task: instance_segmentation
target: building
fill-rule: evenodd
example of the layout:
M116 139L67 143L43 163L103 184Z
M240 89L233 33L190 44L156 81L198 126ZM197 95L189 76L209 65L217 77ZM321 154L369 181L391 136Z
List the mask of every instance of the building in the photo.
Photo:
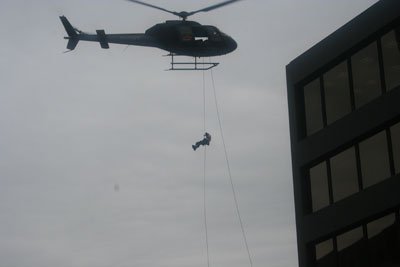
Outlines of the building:
M332 34L292 61L287 67L287 81L292 157L299 263L300 267L322 266L351 267L400 266L400 220L399 216L400 204L400 0L381 0Z

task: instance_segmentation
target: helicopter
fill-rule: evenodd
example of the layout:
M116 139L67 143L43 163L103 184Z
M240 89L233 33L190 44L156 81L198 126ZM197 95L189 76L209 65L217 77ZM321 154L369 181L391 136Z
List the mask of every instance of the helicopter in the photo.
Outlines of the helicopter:
M237 47L237 43L233 38L219 30L217 27L210 25L203 25L197 22L187 20L188 17L200 12L207 12L241 0L229 0L194 11L189 12L185 11L177 12L140 1L134 0L127 0L127 1L160 10L172 14L181 18L181 20L168 20L165 22L156 24L148 29L143 33L106 34L104 30L96 30L96 34L88 34L74 27L64 15L59 17L68 35L63 38L68 40L67 48L69 52L75 49L79 41L84 41L99 42L102 49L109 49L109 43L139 46L153 47L161 49L170 53L165 56L171 56L171 66L170 70L201 70L213 68L219 64L214 62L198 62L196 58L219 56L233 52ZM188 56L194 58L194 62L178 62L174 61L174 56ZM176 67L186 65L182 68Z

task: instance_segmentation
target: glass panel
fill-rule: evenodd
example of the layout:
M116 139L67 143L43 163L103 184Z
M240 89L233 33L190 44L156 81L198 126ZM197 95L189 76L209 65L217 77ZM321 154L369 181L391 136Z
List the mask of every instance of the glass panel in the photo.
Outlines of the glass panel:
M338 256L338 262L337 266L344 267L355 267L376 266L374 265L369 265L368 258L366 243L364 238L362 226L341 235L337 236Z
M390 266L391 267L400 266L400 240L399 235L400 231L399 224L394 224L394 214L382 218L367 225L369 238L368 241L368 250L369 266L373 266L382 267Z
M326 162L322 162L322 163L314 167L309 170L310 178L311 192L312 204L312 208L313 212L321 209L329 205L329 193L328 182Z
M324 84L325 92L327 123L329 124L341 118L347 114L351 112L351 106L348 74L347 63L343 62L335 67L329 71L324 75Z
M363 232L362 227L358 227L358 228L352 230L341 235L337 236L337 245L338 251L340 251L352 245L363 238Z
M398 123L391 127L391 128L392 148L394 161L395 169L396 174L400 173L400 123Z
M334 240L330 239L316 245L315 248L316 256L316 260L318 260L333 252L333 241Z
M316 79L304 87L304 92L305 112L306 122L307 136L323 128L322 107L321 101L321 97L320 80Z
M378 53L376 41L354 55L351 59L352 64L353 78L354 89L355 103L356 108L357 108L367 103L381 95L381 86L379 66Z
M355 151L354 147L353 147L335 156L330 159L331 164L332 186L334 202L340 200L358 192L359 190L357 170L356 164Z
M396 29L398 30L394 30L382 37L382 47L384 66L386 85L388 91L400 85L400 27Z
M381 233L381 232L395 223L395 215L394 213L376 220L372 222L367 224L367 228L368 236L369 239Z
M390 172L390 168L388 152L388 145L387 140L386 131L383 131L360 143L359 147L360 151L361 169L362 170L363 186L365 188L375 184L391 176Z

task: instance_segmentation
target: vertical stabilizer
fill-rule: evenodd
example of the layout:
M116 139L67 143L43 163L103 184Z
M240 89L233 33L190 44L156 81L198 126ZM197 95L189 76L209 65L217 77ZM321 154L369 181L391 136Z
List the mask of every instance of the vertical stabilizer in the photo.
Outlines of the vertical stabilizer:
M67 49L72 50L74 50L77 45L79 41L78 34L77 30L74 28L65 16L60 16L60 19L68 35L69 36L64 38L69 39L67 46Z

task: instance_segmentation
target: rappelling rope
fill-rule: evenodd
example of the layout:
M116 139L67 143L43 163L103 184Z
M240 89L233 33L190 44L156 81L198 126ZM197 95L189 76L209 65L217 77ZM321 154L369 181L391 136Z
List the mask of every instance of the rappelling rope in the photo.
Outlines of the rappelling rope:
M230 165L228 155L224 138L222 125L220 115L215 84L213 72L212 68L210 71L213 90L214 94L214 98L216 110L219 126L221 136L223 144L224 151L227 167L230 182L234 201L237 214L239 220L242 233L243 239L247 252L250 265L250 267L254 266L253 265L252 259L249 248L243 223L239 208L238 200L237 199L236 192L232 177Z
M206 93L205 76L205 70L202 71L203 85L203 131L205 134L206 130ZM204 64L204 57L203 59L203 66Z
M207 266L210 267L209 249L208 234L207 216L206 201L206 165L207 153L206 146L204 146L204 152L203 173L203 206L204 222L205 234L206 248L207 262ZM205 134L206 130L206 96L205 75L205 70L203 70L203 131ZM204 57L203 59L203 66L204 64Z

